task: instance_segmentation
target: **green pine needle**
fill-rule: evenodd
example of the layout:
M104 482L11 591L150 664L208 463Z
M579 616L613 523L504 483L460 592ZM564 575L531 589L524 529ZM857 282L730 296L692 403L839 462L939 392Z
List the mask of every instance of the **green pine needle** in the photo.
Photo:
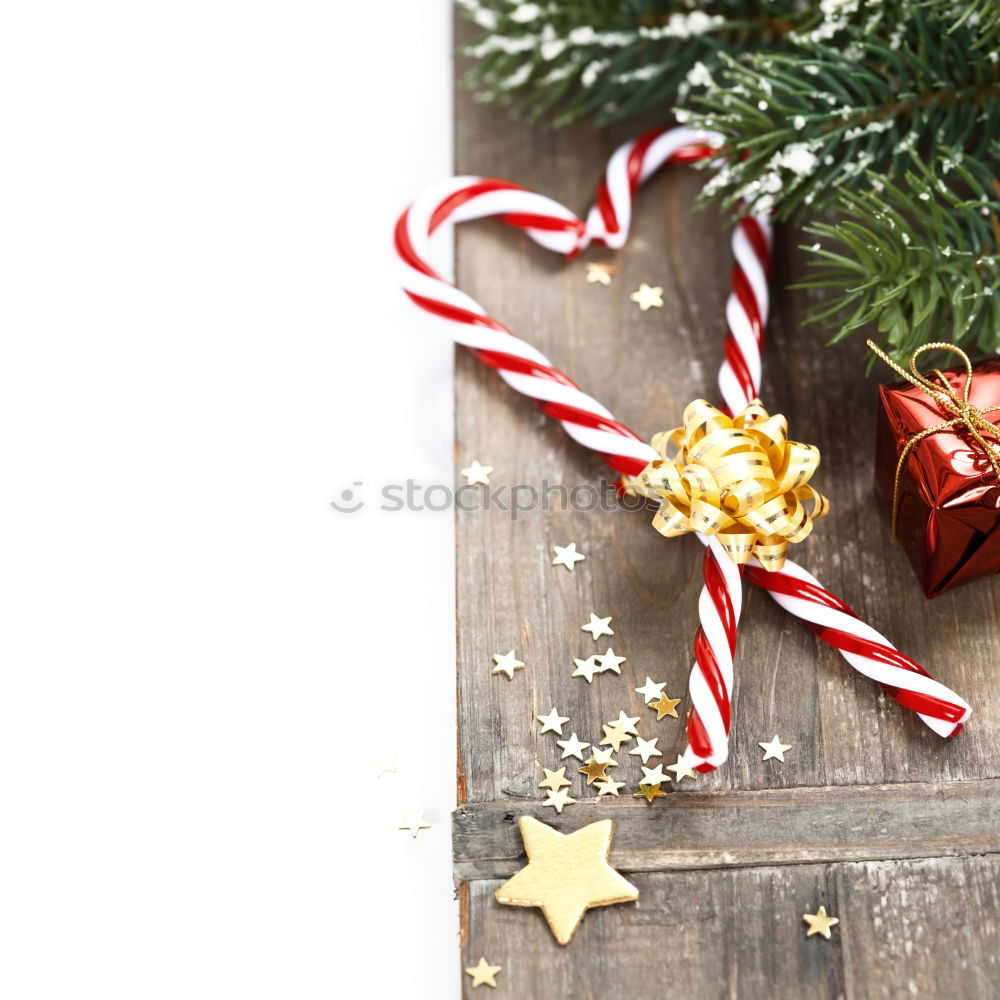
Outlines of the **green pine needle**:
M798 287L835 289L840 293L812 312L811 323L839 317L834 342L869 324L876 324L884 350L902 362L922 343L947 340L966 347L973 353L992 353L1000 349L1000 293L994 295L1000 276L998 249L1000 207L991 178L968 170L959 151L940 148L937 160L954 187L947 186L926 163L914 157L901 186L868 174L869 191L840 193L840 220L834 223L816 222L805 229L821 242L801 248L814 255L812 277Z

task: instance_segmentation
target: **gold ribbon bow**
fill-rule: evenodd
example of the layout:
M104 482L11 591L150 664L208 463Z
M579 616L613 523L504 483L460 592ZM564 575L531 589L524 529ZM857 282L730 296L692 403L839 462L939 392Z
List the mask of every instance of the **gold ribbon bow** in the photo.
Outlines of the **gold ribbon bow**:
M953 344L938 342L925 344L915 350L910 358L910 372L905 370L869 339L866 343L872 351L906 380L936 400L943 410L955 414L954 418L919 432L909 439L898 460L895 476L892 511L892 533L895 538L897 531L897 520L902 472L906 461L915 446L930 435L961 426L967 430L986 455L1000 483L1000 449L986 441L982 431L996 436L998 428L983 415L1000 409L1000 405L980 409L969 402L973 374L971 360L962 349ZM955 354L963 361L966 369L966 378L961 397L952 387L939 369L932 370L940 383L934 382L918 370L917 361L921 354L934 349L944 350Z
M818 448L789 440L786 420L781 414L770 415L757 399L731 419L701 398L685 407L682 427L654 435L651 443L659 457L626 484L633 492L661 501L652 525L667 538L694 531L717 536L728 555L737 564L746 564L753 555L769 571L782 568L789 543L802 541L811 532L814 520L828 513L829 501L807 483L820 463ZM811 513L804 505L813 501Z

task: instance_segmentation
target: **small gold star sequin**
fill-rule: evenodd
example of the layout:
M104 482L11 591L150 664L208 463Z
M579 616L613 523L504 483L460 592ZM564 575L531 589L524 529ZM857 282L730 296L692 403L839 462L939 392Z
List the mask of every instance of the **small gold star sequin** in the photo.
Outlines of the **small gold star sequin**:
M612 721L610 725L620 728L627 734L631 736L638 736L636 726L639 721L639 717L628 717L620 710L618 719Z
M647 675L644 685L634 689L635 691L643 696L644 703L649 704L656 701L663 693L666 683L656 683Z
M575 671L570 675L573 677L583 677L588 683L592 683L596 673L603 672L599 664L599 657L593 655L585 659L574 658Z
M565 788L558 790L551 790L547 792L547 797L542 806L550 806L555 808L557 813L561 814L563 807L568 804L575 803L577 800L570 798L567 790Z
M765 752L762 760L775 759L784 762L784 753L792 748L791 745L785 745L781 743L776 733L771 742L759 742L758 744Z
M601 741L601 745L609 745L613 748L615 752L619 751L622 745L631 741L632 737L617 726L604 724L603 728L605 735Z
M496 891L496 899L502 904L540 908L558 942L564 946L571 940L585 913L590 908L635 900L639 894L638 890L607 863L615 825L608 819L589 824L570 834L564 834L530 816L522 816L518 822L529 863Z
M636 755L640 756L644 765L647 764L650 757L661 757L662 753L657 748L658 737L651 740L646 740L640 737L636 737L636 746L628 751L630 755Z
M575 541L566 546L553 546L556 556L552 561L552 565L561 565L566 567L570 571L574 570L576 562L582 561L586 558L584 554L577 552Z
M632 738L628 733L616 726L610 726L605 724L602 728L604 729L604 738L601 742L601 746L610 746L617 753L622 747L622 743L628 743Z
M613 650L613 648L609 647L607 653L602 656L595 657L600 664L600 672L611 671L620 675L621 673L619 665L627 659L623 656L616 656Z
M673 771L677 782L686 777L693 779L697 777L697 773L684 758L682 755L678 755L676 764L666 766L668 771Z
M591 746L591 744L578 740L576 732L573 732L569 740L563 741L556 741L558 746L563 750L562 759L572 756L577 757L582 763L583 759L582 751Z
M657 712L657 721L660 721L666 715L670 715L675 718L679 718L675 707L680 703L681 699L670 699L665 694L661 694L657 700L648 706Z
M670 777L663 773L662 764L658 764L655 769L644 766L641 768L643 776L640 784L660 786L662 783L671 781Z
M551 771L543 767L545 778L539 785L540 788L547 788L556 791L563 787L571 784L565 777L566 768L565 766L555 771Z
M489 475L493 472L493 467L485 466L481 465L477 460L474 460L469 467L460 470L460 475L466 479L467 485L474 485L476 484L489 485Z
M596 782L595 787L597 787L599 796L612 795L618 797L620 788L624 786L624 782L617 782L609 777L601 781Z
M638 797L645 798L648 804L652 804L656 797L665 797L666 793L661 790L659 785L655 784L653 785L639 784L639 792L633 793L633 797Z
M592 755L583 767L578 768L579 772L587 776L587 786L592 785L596 779L604 779L607 777L606 772L609 764L597 762Z
M640 310L644 312L653 307L661 307L664 305L663 296L663 288L660 286L650 286L643 281L638 289L630 295L630 299L638 305Z
M526 664L516 659L513 648L506 655L494 654L493 658L496 665L492 672L494 674L505 673L508 678L512 680L516 670L523 669Z
M809 926L807 937L811 937L815 934L820 934L828 940L831 938L831 928L839 923L839 918L828 916L826 911L825 906L820 906L816 914L803 914L803 919Z
M425 819L424 812L421 810L407 813L404 817L404 822L397 828L400 830L408 830L415 840L420 831L426 829L430 829L431 825Z
M618 766L617 761L614 760L612 755L614 751L611 747L602 750L598 747L592 747L594 760L599 763L603 763L613 767Z
M563 736L562 727L565 722L569 721L569 717L562 717L558 715L557 709L553 707L548 715L542 715L536 716L537 721L543 725L539 733L553 732Z
M610 285L612 276L617 270L603 261L601 262L586 262L586 281L590 284L600 284L604 286Z
M605 635L615 635L614 631L609 627L612 617L600 618L592 612L590 615L590 622L581 627L582 630L591 632L592 636L595 641Z
M496 988L495 976L503 970L501 966L493 966L489 965L484 957L481 957L477 966L466 968L465 972L473 978L472 987L477 988L482 985L487 985L491 987Z
M398 754L389 754L376 758L369 762L369 766L378 771L377 777L381 777L387 773L397 773L396 764L398 758Z

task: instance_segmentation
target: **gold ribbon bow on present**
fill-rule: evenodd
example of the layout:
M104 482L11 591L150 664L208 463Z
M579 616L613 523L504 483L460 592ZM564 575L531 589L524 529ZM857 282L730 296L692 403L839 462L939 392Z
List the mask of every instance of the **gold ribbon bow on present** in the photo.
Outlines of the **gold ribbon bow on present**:
M786 420L781 414L770 415L757 399L732 419L701 398L685 407L682 427L654 435L651 443L659 457L626 484L634 492L661 502L652 524L663 535L671 537L694 531L716 536L729 556L736 564L745 564L754 556L768 571L782 568L789 544L803 540L811 531L814 520L828 513L829 501L807 483L820 463L818 448L789 440ZM811 513L805 507L809 500L814 504Z
M892 534L896 536L901 477L905 462L916 445L930 435L963 426L985 453L1000 483L1000 448L987 442L982 432L996 436L998 428L983 415L1000 409L1000 405L980 409L969 402L973 374L971 360L962 349L953 344L938 342L925 344L915 350L910 358L910 372L905 370L869 339L867 344L871 350L906 380L936 400L943 410L955 414L954 418L919 432L909 439L898 459L895 476L892 511ZM917 361L921 354L934 349L939 349L953 353L963 361L966 369L966 378L961 397L950 385L942 372L936 367L933 371L939 382L934 382L918 370Z

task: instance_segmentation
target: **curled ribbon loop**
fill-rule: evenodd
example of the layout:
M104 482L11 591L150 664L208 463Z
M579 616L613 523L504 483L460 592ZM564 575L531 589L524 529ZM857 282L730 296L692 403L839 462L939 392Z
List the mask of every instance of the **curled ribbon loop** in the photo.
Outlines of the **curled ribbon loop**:
M659 457L626 484L632 492L657 500L661 505L653 520L653 527L668 538L693 531L716 536L729 557L737 564L745 564L754 556L768 571L782 568L789 544L805 539L816 519L828 513L829 501L808 484L821 459L817 447L788 440L787 422L781 414L770 415L757 399L732 419L701 398L685 407L682 426L653 436L651 444Z
M956 345L942 342L928 343L917 348L910 357L908 373L872 341L868 339L867 346L904 379L923 391L937 402L945 413L955 413L954 418L919 432L909 439L898 460L895 476L892 511L892 533L896 537L902 471L911 452L923 439L933 434L963 426L986 455L1000 483L1000 446L989 444L983 433L994 436L998 433L996 426L984 414L998 410L1000 406L978 408L969 402L973 377L972 364L967 354ZM951 386L940 369L934 368L935 382L918 370L917 361L923 353L937 349L947 351L961 358L966 370L966 378L960 396Z

